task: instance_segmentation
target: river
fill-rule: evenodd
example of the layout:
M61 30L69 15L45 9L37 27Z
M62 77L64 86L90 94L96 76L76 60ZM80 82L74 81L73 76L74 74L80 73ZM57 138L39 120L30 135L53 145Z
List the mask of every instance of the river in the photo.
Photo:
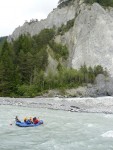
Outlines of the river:
M18 107L16 106L4 106L0 105L0 150L113 150L113 114L93 113L80 113L64 111L46 109L36 108ZM25 116L31 117L29 116L36 116L43 120L44 124L37 127L23 128L15 126L14 119L17 114L22 121Z

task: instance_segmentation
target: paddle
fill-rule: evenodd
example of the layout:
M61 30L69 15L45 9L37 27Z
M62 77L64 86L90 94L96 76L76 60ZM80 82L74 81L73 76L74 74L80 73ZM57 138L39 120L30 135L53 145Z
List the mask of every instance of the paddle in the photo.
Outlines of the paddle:
M16 118L13 119L15 120L8 125L12 126L14 124L15 124L16 119L15 121Z
M9 124L11 126L16 122L14 121Z

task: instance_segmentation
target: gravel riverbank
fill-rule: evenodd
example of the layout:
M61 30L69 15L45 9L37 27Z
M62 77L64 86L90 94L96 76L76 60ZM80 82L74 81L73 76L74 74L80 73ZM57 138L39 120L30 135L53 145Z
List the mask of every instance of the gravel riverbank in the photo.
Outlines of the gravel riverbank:
M89 98L60 98L56 97L54 98L12 98L0 97L0 105L7 105L20 106L24 107L41 108L45 108L58 110L62 110L74 112L85 112L108 113L113 113L113 97L107 97Z

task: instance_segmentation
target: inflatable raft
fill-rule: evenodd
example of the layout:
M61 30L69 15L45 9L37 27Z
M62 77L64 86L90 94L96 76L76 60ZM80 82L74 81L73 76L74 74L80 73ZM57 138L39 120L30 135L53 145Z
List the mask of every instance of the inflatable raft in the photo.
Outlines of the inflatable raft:
M24 122L16 122L16 125L20 127L35 127L40 125L43 124L43 120L41 120L36 124L32 124L34 123L28 124Z

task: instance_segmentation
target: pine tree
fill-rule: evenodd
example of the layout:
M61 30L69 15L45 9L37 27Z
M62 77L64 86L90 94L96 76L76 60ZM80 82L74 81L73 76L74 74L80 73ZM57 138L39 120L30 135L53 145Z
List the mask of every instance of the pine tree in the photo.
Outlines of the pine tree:
M13 49L12 49L10 44L6 43L8 42L6 40L5 42L2 49L1 53L0 68L0 90L3 96L8 96L10 95L12 91L14 91L16 85L15 84L15 83L14 78L15 80L14 71L15 73L14 67L15 69L14 60L15 56L14 55Z

